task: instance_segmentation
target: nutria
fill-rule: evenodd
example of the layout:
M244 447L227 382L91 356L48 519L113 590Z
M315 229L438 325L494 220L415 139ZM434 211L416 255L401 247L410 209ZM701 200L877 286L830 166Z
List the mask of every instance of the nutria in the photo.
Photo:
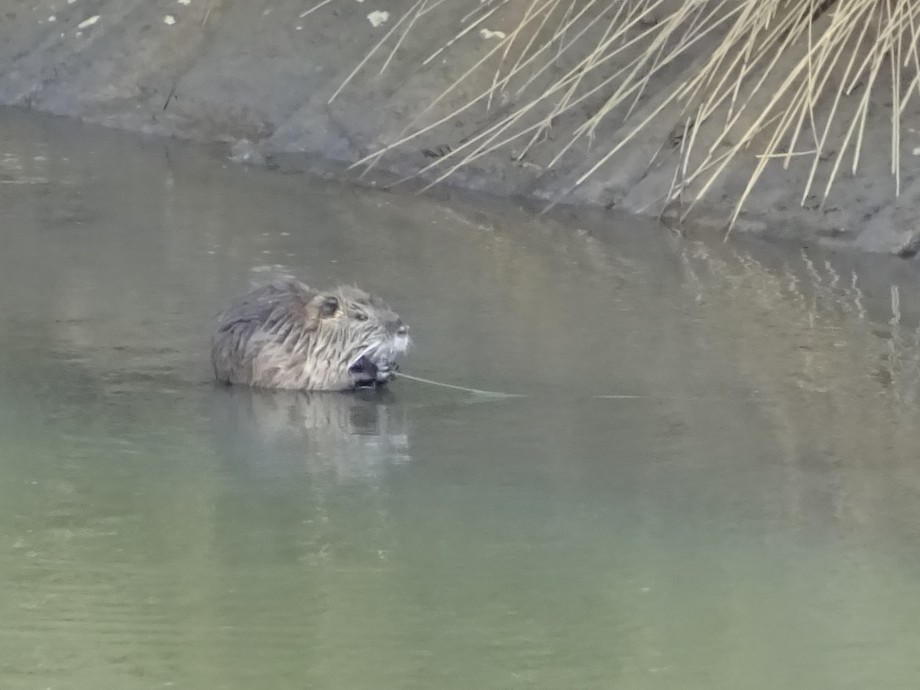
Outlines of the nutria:
M216 379L225 384L241 384L254 387L299 390L353 390L361 387L385 384L395 377L397 356L406 352L410 343L407 326L382 300L354 287L340 287L324 291L315 290L294 279L284 279L257 287L232 303L218 318L217 328L212 339L212 362Z

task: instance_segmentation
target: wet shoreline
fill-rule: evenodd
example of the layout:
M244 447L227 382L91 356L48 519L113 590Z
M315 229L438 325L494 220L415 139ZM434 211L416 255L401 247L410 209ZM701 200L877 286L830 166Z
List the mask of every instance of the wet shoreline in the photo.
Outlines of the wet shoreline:
M299 0L280 0L269 5L225 1L155 2L108 0L68 3L64 8L45 0L8 12L0 28L0 103L33 112L54 114L141 134L153 134L213 145L241 162L291 171L311 171L355 182L357 173L346 168L394 139L421 105L436 97L481 51L483 38L473 35L462 41L435 71L420 70L418 60L453 32L453 12L444 12L444 25L431 27L428 41L403 45L389 72L363 74L330 104L329 100L388 25L368 21L367 15L380 10L354 2L337 2L308 12ZM911 257L917 245L913 228L917 226L914 183L906 170L901 198L894 199L885 151L870 146L863 156L865 170L853 180L841 180L839 190L822 209L811 199L802 206L797 199L802 171L774 166L765 174L735 230L739 234ZM654 218L661 212L655 201L672 174L664 163L651 166L671 126L665 122L628 146L611 167L561 200L581 211L601 212L607 208ZM473 190L538 206L559 197L590 158L586 149L554 173L543 170L539 163L515 163L507 151L490 154L453 174L448 183L458 190ZM439 132L386 156L361 184L383 184L416 173L489 120L485 113L469 113L456 119L456 134ZM744 170L732 170L688 220L687 231L719 235L731 210ZM656 93L667 93L683 76L682 70L656 74L638 108L653 108ZM885 141L883 117L866 135ZM615 142L620 133L612 124L597 135ZM401 8L388 8L394 22ZM448 187L441 194L457 194Z

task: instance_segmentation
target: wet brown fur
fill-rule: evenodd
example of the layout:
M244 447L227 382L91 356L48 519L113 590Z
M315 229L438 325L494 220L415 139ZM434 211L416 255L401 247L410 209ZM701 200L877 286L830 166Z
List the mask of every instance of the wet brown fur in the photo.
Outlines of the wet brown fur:
M284 279L257 287L234 301L217 319L217 327L212 339L211 357L216 379L221 383L296 390L349 390L365 385L383 384L395 378L396 356L404 353L409 345L408 328L396 313L380 299L354 287L339 287L326 291L315 290L296 280Z

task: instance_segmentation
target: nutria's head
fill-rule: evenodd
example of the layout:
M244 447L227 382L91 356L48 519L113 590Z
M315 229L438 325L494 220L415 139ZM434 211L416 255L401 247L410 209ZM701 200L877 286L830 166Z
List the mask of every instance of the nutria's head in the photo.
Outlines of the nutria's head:
M307 317L314 331L306 344L310 350L306 355L306 369L312 371L315 377L325 379L321 388L351 388L386 383L395 377L397 357L406 352L410 344L409 329L395 312L380 299L354 287L340 287L315 293L307 305Z

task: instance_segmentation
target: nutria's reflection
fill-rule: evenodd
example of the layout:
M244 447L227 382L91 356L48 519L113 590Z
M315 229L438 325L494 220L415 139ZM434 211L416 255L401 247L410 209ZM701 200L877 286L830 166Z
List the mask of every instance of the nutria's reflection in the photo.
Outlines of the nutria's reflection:
M324 392L269 391L240 387L219 387L215 392L219 410L215 417L220 427L217 431L219 438L227 442L227 454L246 466L247 471L265 477L291 476L306 471L313 473L332 473L339 479L376 477L387 468L410 460L408 427L404 408L395 404L392 394L381 388L359 390L352 394Z

